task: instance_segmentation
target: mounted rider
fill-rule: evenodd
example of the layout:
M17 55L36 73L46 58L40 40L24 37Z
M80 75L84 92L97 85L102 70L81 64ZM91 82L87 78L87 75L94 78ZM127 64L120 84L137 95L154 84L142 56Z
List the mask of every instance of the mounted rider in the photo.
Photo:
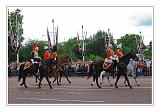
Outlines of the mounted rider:
M33 54L33 59L29 60L31 61L26 62L25 67L24 65L24 70L28 68L33 64L40 64L40 62L41 58L40 58L38 53L39 49L39 45L37 44L35 44L33 48L31 53Z
M51 56L51 52L48 48L47 46L44 46L45 51L44 56L44 60L46 60L50 58Z
M57 57L57 45L54 45L52 49L51 59L52 57L55 61L55 63L54 63L57 68L57 62L58 64L57 60L58 62Z
M111 61L115 58L114 54L114 50L113 52L112 47L113 47L112 44L109 44L109 48L107 50L106 55L106 59L104 61L103 65L103 69L106 70L110 67L113 61Z
M53 45L51 57L52 58L55 60L57 60L57 52L56 54L57 50L57 45L55 45L54 47Z
M122 44L120 43L117 47L117 49L115 55L119 57L117 58L120 59L123 57L122 47Z

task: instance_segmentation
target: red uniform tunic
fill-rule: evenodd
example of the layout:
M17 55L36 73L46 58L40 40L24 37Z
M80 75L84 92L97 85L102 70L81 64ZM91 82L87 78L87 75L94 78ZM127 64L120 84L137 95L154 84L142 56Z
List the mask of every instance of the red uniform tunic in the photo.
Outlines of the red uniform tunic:
M118 57L118 58L122 58L123 54L120 50L117 50L115 55L119 56Z
M51 54L51 58L55 59L57 57L57 53L55 52Z
M106 53L107 57L106 55L107 59L111 59L109 58L114 55L114 51L112 49L108 49Z
M44 60L49 59L51 57L49 52L47 50L44 54Z

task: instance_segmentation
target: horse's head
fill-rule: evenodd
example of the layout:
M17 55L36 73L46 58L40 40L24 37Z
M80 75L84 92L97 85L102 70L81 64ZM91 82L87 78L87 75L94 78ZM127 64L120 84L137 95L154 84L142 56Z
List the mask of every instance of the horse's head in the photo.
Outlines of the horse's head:
M135 60L139 59L138 58L135 52L131 51L132 52L129 52L130 59L131 58Z
M52 58L48 58L50 59L45 60L46 64L50 66L55 64L55 60Z
M59 64L62 65L66 64L70 64L71 60L71 58L67 55L64 57L60 57L58 61Z
M67 54L64 58L64 63L68 64L71 63L71 59Z

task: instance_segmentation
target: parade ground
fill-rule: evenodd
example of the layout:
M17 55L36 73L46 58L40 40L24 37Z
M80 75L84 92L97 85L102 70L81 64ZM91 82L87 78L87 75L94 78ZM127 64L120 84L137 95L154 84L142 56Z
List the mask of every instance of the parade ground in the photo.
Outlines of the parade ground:
M68 83L65 77L62 78L62 81L60 86L59 87L56 83L52 83L53 89L50 89L47 82L46 83L46 79L43 79L41 88L40 90L35 82L35 78L33 77L27 77L27 82L28 88L26 88L19 86L21 82L17 82L18 77L14 76L15 77L8 78L8 105L19 105L21 104L26 105L30 104L35 105L42 104L55 105L60 104L58 105L71 104L69 105L78 104L92 104L105 105L103 104L110 105L124 105L128 104L135 105L152 105L152 77L150 76L141 76L137 78L137 80L140 84L140 86L137 86L133 78L129 77L130 82L133 87L133 89L131 89L123 84L124 80L124 77L121 77L118 83L119 88L115 88L114 86L109 86L106 76L104 79L104 83L100 86L103 88L99 89L96 85L92 86L91 87L92 80L92 76L90 79L86 79L86 76L82 77L74 76L70 76L69 78L71 82L71 84ZM111 76L110 79L111 83L114 84L116 79ZM53 81L54 78L50 78L50 81Z

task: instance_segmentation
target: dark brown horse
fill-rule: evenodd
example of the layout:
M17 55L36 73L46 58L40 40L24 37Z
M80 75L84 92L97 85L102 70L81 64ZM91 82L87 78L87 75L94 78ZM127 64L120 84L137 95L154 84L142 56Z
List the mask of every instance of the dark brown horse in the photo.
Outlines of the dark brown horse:
M120 77L122 75L124 76L127 82L129 87L132 89L132 87L129 82L129 80L127 76L127 66L131 58L133 59L137 59L137 58L136 54L135 54L133 51L129 52L125 55L119 60L119 63L115 64L117 63L113 63L111 67L110 65L110 68L106 70L103 71L109 72L113 72L116 64L117 68L117 78L115 83L115 87L118 88L117 84ZM91 76L93 76L93 80L95 83L95 80L97 85L100 89L101 87L98 82L98 78L100 75L100 74L103 70L103 65L104 61L102 60L98 60L100 61L96 61L90 64L89 67L89 76L93 75ZM95 69L95 73L93 73L94 71Z
M65 57L61 57L63 56L59 57L57 65L58 66L52 69L52 73L55 79L54 78L53 84L57 79L57 82L58 86L60 81L61 84L61 79L63 75L64 75L69 83L71 83L66 74L65 73L66 68L65 70L66 67L65 66L70 64L71 60L71 59L67 54ZM59 81L58 80L59 77Z
M45 77L47 81L50 88L51 90L52 88L51 84L49 80L49 75L48 71L49 67L54 66L55 66L56 62L53 58L50 58L46 60L42 62L42 63L39 68L39 73L40 77L39 82L39 88L41 88L41 83L44 77Z
M38 70L39 66L38 63L33 64L29 67L25 69L24 68L24 67L26 63L24 63L20 65L19 74L18 83L21 79L22 77L23 79L23 80L21 84L19 85L22 86L24 85L25 88L29 88L28 87L26 84L26 78L28 74L35 74L35 77L37 72L38 74Z

